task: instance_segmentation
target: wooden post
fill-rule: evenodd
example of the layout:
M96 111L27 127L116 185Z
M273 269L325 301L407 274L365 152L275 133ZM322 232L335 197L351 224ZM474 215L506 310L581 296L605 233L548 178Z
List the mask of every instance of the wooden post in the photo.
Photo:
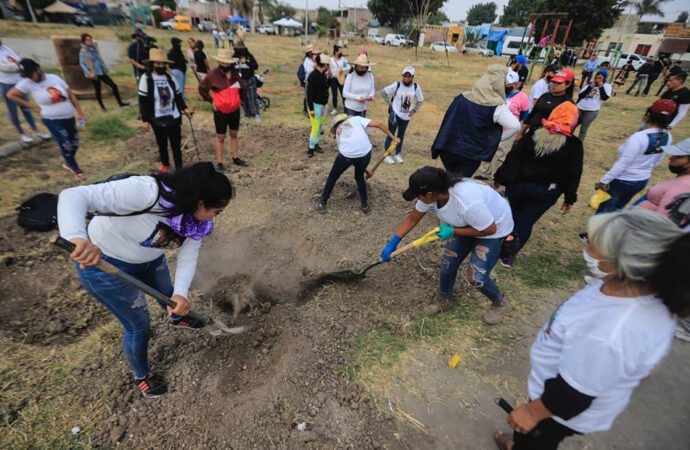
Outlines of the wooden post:
M552 39L550 39L550 43L553 47L554 44L556 44L557 35L560 24L560 19L561 18L557 19L552 37Z
M562 46L565 47L567 42L568 37L572 26L573 20L569 20L568 25L566 30L565 35L562 42Z
M541 35L539 39L540 42L543 37L544 37L547 30L548 25L550 21L550 19L546 19Z

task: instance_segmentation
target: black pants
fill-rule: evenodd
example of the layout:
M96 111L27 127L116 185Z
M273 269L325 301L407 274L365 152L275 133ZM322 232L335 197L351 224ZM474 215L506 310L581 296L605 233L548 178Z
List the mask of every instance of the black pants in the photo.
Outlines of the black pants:
M657 74L652 73L648 78L646 86L643 92L644 95L648 95L652 84L659 78L660 74L656 73Z
M514 443L513 450L555 450L563 439L574 434L580 434L550 418L541 421L535 429L539 431L538 436L534 437L533 433L528 435L514 432L513 437Z
M123 103L121 99L117 85L114 82L106 73L102 75L98 75L96 79L91 79L94 87L97 100L102 109L105 109L102 99L101 90L101 81L110 87L118 103L121 107Z
M333 108L337 110L338 104L338 94L339 92L344 104L344 97L342 97L343 87L336 78L331 78L329 81L331 92Z
M152 126L159 150L161 165L169 167L170 165L167 148L168 140L169 140L173 155L175 168L178 169L182 167L181 140L181 118L178 118L173 125L163 127L152 124Z
M471 177L479 167L482 161L474 160L452 153L445 151L440 151L440 157L446 171L454 175L461 175L464 177Z

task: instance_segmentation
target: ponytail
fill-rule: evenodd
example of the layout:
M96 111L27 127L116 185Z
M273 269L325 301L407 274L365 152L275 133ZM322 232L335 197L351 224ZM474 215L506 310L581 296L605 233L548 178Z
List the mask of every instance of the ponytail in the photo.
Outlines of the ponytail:
M671 312L682 318L690 316L690 270L688 269L687 258L690 253L690 234L686 233L674 241L658 259L658 263L647 281L654 292Z

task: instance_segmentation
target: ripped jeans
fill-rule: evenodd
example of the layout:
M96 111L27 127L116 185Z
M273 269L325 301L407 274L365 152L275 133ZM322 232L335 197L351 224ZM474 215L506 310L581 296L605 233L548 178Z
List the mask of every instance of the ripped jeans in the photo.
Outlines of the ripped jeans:
M148 307L144 294L140 291L121 280L95 267L79 268L79 264L75 263L80 280L85 289L111 312L122 324L125 330L123 341L123 350L136 379L144 379L152 370L148 362L148 343L150 335L150 321ZM131 264L102 254L102 259L144 282L168 297L174 292L165 255L147 263ZM159 302L164 309L165 305Z
M461 236L451 239L446 245L441 262L439 296L445 298L451 298L459 267L463 260L471 253L469 262L468 277L469 283L496 304L502 301L503 295L494 281L490 276L491 272L498 260L501 250L501 239L494 239L474 238Z

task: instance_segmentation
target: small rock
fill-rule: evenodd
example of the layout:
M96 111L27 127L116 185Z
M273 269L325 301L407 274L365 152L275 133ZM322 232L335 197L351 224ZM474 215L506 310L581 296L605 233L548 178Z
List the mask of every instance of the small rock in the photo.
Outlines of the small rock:
M124 426L117 426L113 428L112 428L110 432L110 437L112 442L115 443L119 442L124 436L126 430Z
M269 349L267 348L263 348L262 351L263 354L265 355L269 353Z

